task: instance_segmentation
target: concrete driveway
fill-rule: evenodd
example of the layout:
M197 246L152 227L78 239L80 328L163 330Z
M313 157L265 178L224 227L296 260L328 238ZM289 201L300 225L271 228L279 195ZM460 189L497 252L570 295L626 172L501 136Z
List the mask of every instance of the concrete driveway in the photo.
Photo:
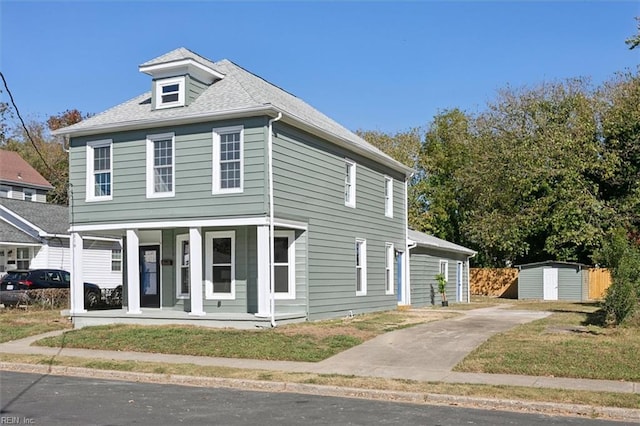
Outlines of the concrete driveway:
M316 371L320 373L350 374L354 375L421 380L440 380L471 351L496 333L503 332L516 326L549 316L549 312L520 311L506 309L502 306L465 311L462 316L451 319L432 322L384 334L317 364Z

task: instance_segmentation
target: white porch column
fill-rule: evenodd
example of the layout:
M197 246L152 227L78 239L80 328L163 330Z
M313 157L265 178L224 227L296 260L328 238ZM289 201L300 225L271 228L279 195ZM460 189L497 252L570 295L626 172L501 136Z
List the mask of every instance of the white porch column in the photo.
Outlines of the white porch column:
M205 315L203 308L203 283L202 270L203 260L202 241L201 228L189 228L189 267L191 311L188 315L201 316Z
M139 238L137 230L128 230L126 232L126 245L127 253L126 257L127 267L127 314L141 314L140 305L140 274L139 251Z
M258 303L258 311L256 316L263 317L267 317L271 316L270 289L270 275L269 252L269 226L257 226L257 271Z
M70 237L71 255L71 272L70 295L70 313L73 314L87 312L84 305L84 289L83 266L82 258L83 252L83 240L80 234L73 232Z

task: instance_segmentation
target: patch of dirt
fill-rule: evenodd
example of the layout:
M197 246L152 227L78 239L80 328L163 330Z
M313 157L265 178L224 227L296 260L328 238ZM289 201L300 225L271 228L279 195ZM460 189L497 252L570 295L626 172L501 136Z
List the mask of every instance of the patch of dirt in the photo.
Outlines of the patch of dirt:
M550 326L546 328L545 333L550 334L577 334L600 335L605 333L590 328L586 326L557 325L555 326Z

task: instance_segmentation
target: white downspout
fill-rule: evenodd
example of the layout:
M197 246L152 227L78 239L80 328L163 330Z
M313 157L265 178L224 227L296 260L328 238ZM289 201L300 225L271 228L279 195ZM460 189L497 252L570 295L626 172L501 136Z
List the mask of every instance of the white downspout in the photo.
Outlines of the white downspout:
M413 247L410 247L408 235L408 178L405 178L404 183L404 224L405 244L404 273L405 274L404 278L403 301L405 305L411 305L411 299L410 262L410 249ZM410 175L413 176L413 173Z
M282 118L282 114L280 111L277 117L269 120L268 125L268 167L269 201L269 263L270 271L269 275L270 297L271 325L272 327L276 327L275 316L275 292L274 277L275 273L274 262L274 201L273 178L273 137L272 124Z

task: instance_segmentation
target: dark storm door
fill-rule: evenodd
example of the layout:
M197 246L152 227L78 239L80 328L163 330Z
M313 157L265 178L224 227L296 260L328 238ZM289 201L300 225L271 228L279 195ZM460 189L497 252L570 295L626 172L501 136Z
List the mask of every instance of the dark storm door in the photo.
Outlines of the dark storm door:
M160 308L160 271L159 267L160 261L159 259L160 249L158 245L152 246L139 246L140 275L140 306L148 308Z

